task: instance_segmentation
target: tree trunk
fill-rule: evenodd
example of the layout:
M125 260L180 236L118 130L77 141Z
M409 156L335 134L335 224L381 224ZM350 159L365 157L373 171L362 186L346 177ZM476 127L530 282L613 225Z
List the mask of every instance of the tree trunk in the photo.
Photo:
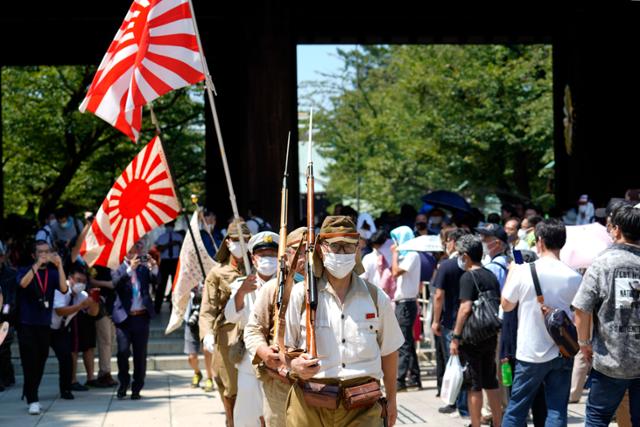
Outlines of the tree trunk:
M86 158L80 155L76 155L68 159L57 177L52 184L43 190L40 205L38 211L38 218L41 224L43 222L44 218L55 210L59 201L65 190L72 180L76 172L82 163Z
M529 157L527 151L520 148L515 148L513 152L512 165L513 169L514 183L516 189L519 194L529 200L531 199L530 178L528 168L528 163Z

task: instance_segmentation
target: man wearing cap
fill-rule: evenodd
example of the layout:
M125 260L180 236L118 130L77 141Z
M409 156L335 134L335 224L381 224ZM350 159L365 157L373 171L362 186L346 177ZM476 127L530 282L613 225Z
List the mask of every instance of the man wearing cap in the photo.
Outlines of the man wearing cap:
M396 380L399 349L404 339L388 297L374 285L369 284L359 277L363 270L357 251L358 235L355 225L350 218L343 216L329 216L324 221L316 241L317 246L314 252L314 275L316 279L318 301L315 319L315 333L319 357L306 353L290 361L291 376L298 380L291 388L287 400L286 417L288 426L383 426L383 408L377 400L377 387L383 377L388 401L388 426L394 426L397 415L396 394ZM287 313L286 344L294 348L306 348L305 286L297 284L292 291ZM349 406L353 402L347 397L358 386L369 391L366 403L360 407ZM333 388L329 400L323 399L325 406L320 407L311 390Z
M258 365L258 378L262 381L264 390L263 411L266 425L270 427L285 427L285 413L287 396L290 388L290 382L286 377L281 380L274 378L267 373L265 369L270 369L275 372L282 366L279 356L276 336L274 336L276 302L279 284L277 279L271 279L257 293L256 299L247 324L244 330L244 334L247 351L254 365ZM301 227L288 234L286 255L289 274L294 274L294 284L304 280L304 238L306 227ZM300 244L301 246L296 265L291 265ZM287 300L283 298L283 305Z
M494 273L500 285L501 290L504 285L508 270L510 260L506 253L509 248L508 237L503 227L492 223L488 223L483 226L475 230L481 236L484 256L483 261L484 267Z
M235 324L228 322L225 316L225 307L231 295L231 284L239 277L244 275L243 254L239 231L241 230L245 243L251 238L251 234L245 222L240 220L234 220L229 226L227 235L223 241L215 258L220 264L211 269L204 283L199 323L200 335L203 339L203 345L206 350L213 354L213 368L216 382L223 401L228 427L233 427L233 411L237 390L237 370L234 364L229 359L229 346L238 340L238 330ZM255 283L255 277L247 276L246 281Z
M244 328L247 323L256 299L256 293L268 281L273 278L277 270L277 253L279 238L278 234L268 231L264 231L256 234L249 240L248 247L256 274L249 275L246 279L240 278L236 279L231 285L231 295L225 307L225 315L227 322L235 323L242 338ZM261 385L257 379L252 365L250 356L245 350L241 360L237 365L238 371L238 392L233 414L235 427L253 427L261 424L263 394Z

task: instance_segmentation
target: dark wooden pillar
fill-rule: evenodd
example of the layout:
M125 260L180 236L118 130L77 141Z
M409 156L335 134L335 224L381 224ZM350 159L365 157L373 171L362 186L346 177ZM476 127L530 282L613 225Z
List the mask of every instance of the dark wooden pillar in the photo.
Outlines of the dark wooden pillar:
M217 28L202 29L206 52L219 95L216 100L236 194L241 215L245 215L250 204L277 229L279 220L280 192L285 161L287 131L292 130L292 137L289 167L290 171L289 187L291 204L289 222L293 228L297 217L296 201L298 196L296 85L296 46L290 30L291 26L287 8L278 1L264 1L259 8L252 8L250 15L234 16ZM231 214L226 184L224 178L212 121L208 118L207 131L207 205L217 212L221 221ZM233 46L226 42L230 37L237 41Z
M589 194L597 206L604 206L611 197L623 197L626 189L640 187L640 174L638 170L638 160L640 131L638 127L638 111L634 106L640 98L640 70L633 52L640 43L640 33L634 23L640 11L640 2L627 2L604 10L578 11L568 17L567 37L558 45L554 45L554 60L558 65L554 67L555 90L556 162L557 203L561 207L574 206L580 194ZM562 136L562 92L565 83L569 83L573 94L575 110L574 142L571 155L564 153L564 140ZM616 25L607 26L607 31L593 31L604 22L616 22Z

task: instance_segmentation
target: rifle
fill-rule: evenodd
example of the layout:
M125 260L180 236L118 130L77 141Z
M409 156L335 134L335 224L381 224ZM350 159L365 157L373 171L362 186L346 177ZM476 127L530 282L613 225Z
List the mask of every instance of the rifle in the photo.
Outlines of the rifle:
M278 259L279 267L277 274L278 291L274 316L275 321L274 338L279 337L278 332L279 324L278 319L284 293L287 276L286 250L287 230L288 196L287 182L288 174L288 165L290 142L290 133L289 131L287 142L287 150L281 195L280 229L279 234ZM284 347L279 350L284 352Z
M312 132L313 128L312 123L313 111L311 108L309 119L308 161L307 172L307 233L306 262L306 300L305 304L306 312L306 352L310 354L313 358L317 357L316 337L315 328L316 313L318 302L318 295L317 286L314 274L315 228L314 219L315 215L314 206L314 182L312 152Z

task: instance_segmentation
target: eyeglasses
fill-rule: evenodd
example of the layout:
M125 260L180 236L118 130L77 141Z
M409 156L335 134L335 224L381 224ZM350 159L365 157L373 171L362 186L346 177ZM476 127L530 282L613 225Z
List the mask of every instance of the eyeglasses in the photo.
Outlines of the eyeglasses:
M341 243L337 242L331 243L323 242L322 245L326 248L328 248L331 252L336 253L352 254L356 252L357 246L355 243L349 243L343 242Z

